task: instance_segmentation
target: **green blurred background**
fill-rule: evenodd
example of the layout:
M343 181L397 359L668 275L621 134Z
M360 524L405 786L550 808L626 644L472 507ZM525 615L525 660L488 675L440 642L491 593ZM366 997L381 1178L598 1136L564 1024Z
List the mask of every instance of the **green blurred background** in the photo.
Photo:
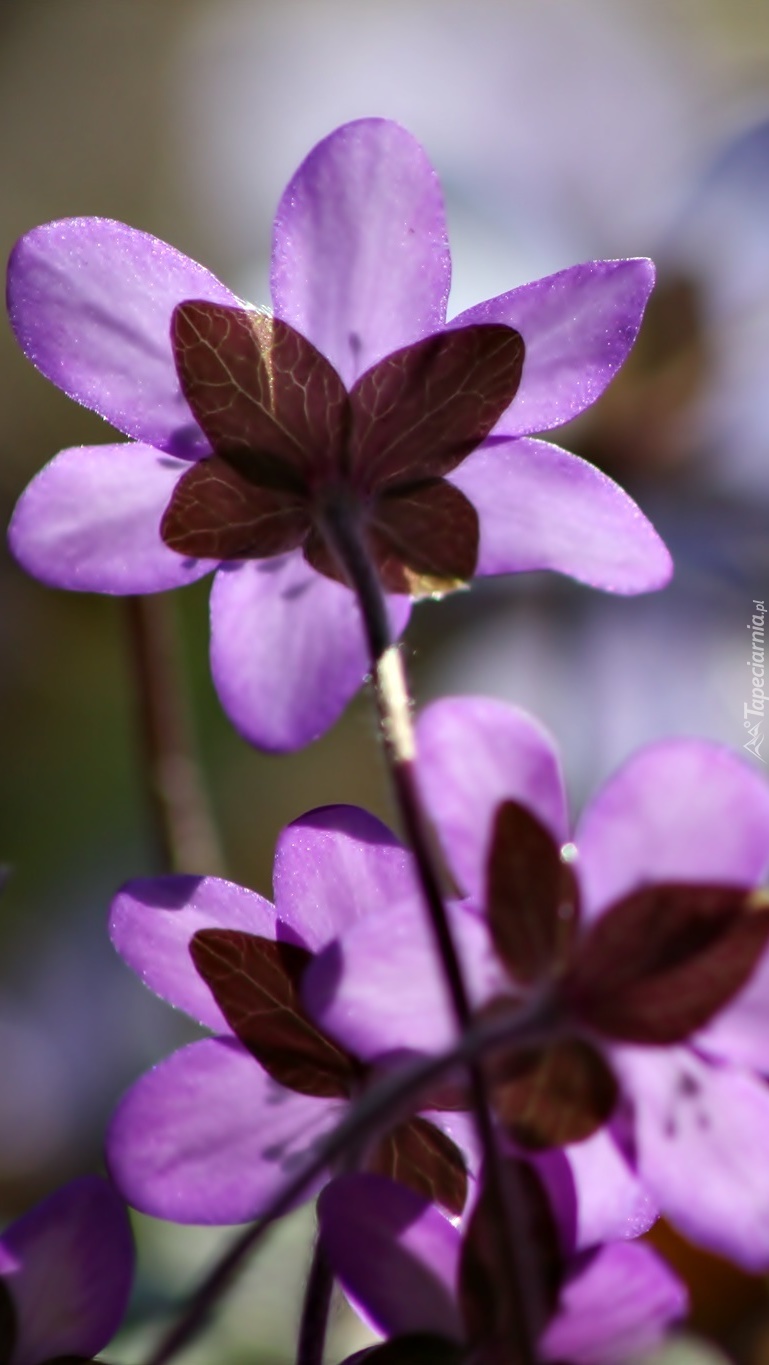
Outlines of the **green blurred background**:
M312 144L345 118L376 113L400 119L423 141L445 184L455 269L452 310L590 257L643 254L657 259L660 282L637 351L608 395L558 440L592 459L629 488L668 540L678 565L674 586L650 599L614 600L541 574L491 584L417 611L407 638L417 699L457 691L494 693L536 710L560 740L576 802L638 743L671 732L700 733L742 746L746 628L753 601L769 591L769 6L753 0L232 0L7 0L0 10L0 234L6 255L18 234L52 218L96 214L121 219L172 242L255 302L265 301L271 217L283 185ZM52 591L27 579L6 555L1 562L0 685L5 779L0 788L0 856L9 872L0 918L0 1215L11 1218L67 1176L98 1166L104 1122L130 1080L188 1035L169 1009L152 1000L115 958L104 933L109 897L121 882L156 866L143 785L125 603ZM368 699L360 696L333 732L302 754L278 760L252 751L236 736L217 707L207 667L207 583L167 598L186 676L184 688L229 875L269 895L274 836L285 823L316 804L355 801L392 820ZM107 426L54 389L22 358L7 327L0 332L0 492L5 520L30 476L64 446L111 439ZM301 1215L276 1233L276 1250L265 1256L197 1358L243 1359L256 1332L264 1359L290 1359L294 1293L306 1260L310 1221ZM222 1236L140 1222L143 1273L121 1359L139 1359L167 1305L187 1288ZM745 1361L769 1359L762 1287L699 1262L700 1326L728 1341ZM354 1339L339 1319L339 1350Z

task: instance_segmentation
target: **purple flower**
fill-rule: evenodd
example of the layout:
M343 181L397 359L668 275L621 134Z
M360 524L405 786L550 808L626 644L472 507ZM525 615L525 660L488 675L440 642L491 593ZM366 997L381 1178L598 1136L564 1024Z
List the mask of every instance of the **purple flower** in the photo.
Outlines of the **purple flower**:
M435 1361L457 1361L457 1347L469 1348L472 1361L507 1359L498 1334L512 1301L509 1286L484 1256L485 1208L478 1204L463 1235L434 1207L412 1191L375 1176L357 1174L336 1179L321 1193L318 1208L322 1244L337 1277L372 1326L387 1336L428 1335L435 1343ZM578 1251L570 1237L561 1206L550 1187L546 1194L530 1167L528 1181L519 1181L529 1216L529 1274L538 1284L543 1309L538 1350L544 1360L567 1360L577 1365L610 1365L656 1346L670 1322L682 1318L687 1307L684 1287L648 1246L619 1243Z
M314 1145L342 1116L367 1074L354 1049L343 1051L316 1029L298 1003L298 976L312 955L363 916L419 895L409 856L382 824L356 808L332 807L306 815L283 831L278 841L274 872L275 907L252 891L215 878L174 877L128 884L114 902L110 928L114 946L151 989L217 1034L181 1049L139 1080L123 1099L112 1121L106 1146L110 1171L125 1199L141 1211L183 1223L232 1223L254 1219ZM472 1156L474 1145L468 1118L462 1113L446 1113L401 1124L370 1155L376 1170L408 1169L414 1185L459 1213L466 1194L466 1166L451 1137Z
M109 1342L122 1321L132 1284L134 1264L133 1240L125 1208L108 1183L97 1177L82 1177L61 1188L11 1225L0 1239L0 1357L10 1365L37 1365L63 1357L91 1358Z
M743 890L761 882L769 859L769 788L726 748L686 738L648 746L629 760L585 810L570 841L564 792L556 753L547 734L523 713L490 701L466 699L435 704L424 713L418 729L420 774L426 800L470 909L456 908L452 921L476 1004L517 991L519 1000L538 990L553 968L548 880L565 888L564 904L581 905L582 931L563 957L563 989L578 1025L579 1063L596 1047L608 1057L633 1121L628 1145L642 1180L663 1212L689 1237L755 1270L769 1265L769 1093L757 1074L769 1071L766 1049L769 955L759 955L766 936L766 907ZM374 917L345 934L335 956L333 980L319 959L304 985L310 1012L336 1037L365 1056L385 1033L391 1047L443 1048L454 1032L416 906L401 906L386 918ZM511 861L501 881L499 831L506 802L520 803L530 813L527 826L515 815L519 843L508 846ZM588 1099L608 1114L615 1100L589 1059L583 1071ZM542 876L519 880L520 897L510 890L506 921L498 895L501 886L513 887L536 844ZM564 861L542 853L542 843L567 848ZM513 958L522 965L515 985L505 964ZM540 915L529 921L533 896L541 892ZM561 922L561 941L572 936L575 923ZM472 908L487 905L488 918Z
M393 630L403 630L410 610L407 594L464 577L551 568L612 592L635 593L660 587L670 575L670 558L649 524L622 490L588 464L530 436L569 420L599 396L634 342L654 272L646 259L582 264L478 305L445 324L450 264L440 186L419 145L398 125L366 119L342 127L315 148L286 189L275 222L272 268L274 322L253 311L205 270L156 239L109 220L77 219L48 224L22 237L11 258L8 289L11 323L27 356L72 397L95 409L132 440L125 444L64 450L32 483L16 508L10 531L12 550L31 573L54 586L119 594L150 592L180 586L218 568L211 599L213 677L225 710L248 739L269 749L294 749L319 735L336 719L368 669L357 604L318 535L332 483L341 481L356 517L361 517L389 596ZM414 432L415 403L439 370L447 396L476 342L484 352L490 340L506 353L504 384L495 390L486 359L471 418L452 395L449 427L437 433L431 419L424 445ZM396 414L390 417L371 400L384 375ZM296 410L296 391L313 374L307 422ZM340 443L348 414L357 434L349 452ZM394 462L382 464L381 431L396 448ZM227 396L222 410L210 402L213 384ZM375 418L373 438L365 437L366 417Z

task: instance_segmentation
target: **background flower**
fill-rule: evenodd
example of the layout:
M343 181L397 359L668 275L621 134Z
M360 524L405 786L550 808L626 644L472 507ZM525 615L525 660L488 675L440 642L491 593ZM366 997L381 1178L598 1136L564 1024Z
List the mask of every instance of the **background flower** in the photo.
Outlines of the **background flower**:
M177 877L128 884L114 901L111 919L112 942L148 986L216 1034L176 1052L139 1080L122 1100L110 1126L106 1145L110 1169L121 1193L141 1211L183 1223L222 1224L254 1220L320 1138L337 1124L365 1078L354 1047L345 1055L303 1023L294 1002L297 983L289 975L290 958L256 951L247 957L248 936L283 945L297 959L316 953L362 916L381 912L419 895L410 857L381 823L355 808L329 808L305 815L280 835L274 871L275 907L254 893L221 879ZM462 1156L421 1120L421 1132L393 1134L400 1155L379 1143L370 1155L377 1168L404 1166L420 1189L435 1187L455 1215L464 1207L466 1188ZM463 1113L434 1116L439 1126L473 1154L472 1123ZM193 941L201 932L208 942Z
M492 1307L510 1306L510 1285L495 1280L482 1258L483 1208L477 1208L462 1235L436 1208L409 1191L375 1176L353 1175L334 1180L321 1195L318 1208L322 1244L345 1289L375 1327L389 1337L427 1332L447 1343L466 1345L469 1339L481 1357L493 1334ZM685 1291L650 1248L632 1243L609 1244L576 1254L561 1226L562 1207L542 1189L535 1174L520 1164L521 1185L531 1222L527 1244L532 1278L545 1311L539 1346L543 1359L567 1359L581 1365L597 1365L642 1352L659 1342L668 1326L685 1313Z
M10 1365L37 1365L61 1357L91 1358L111 1341L124 1316L133 1280L134 1259L133 1242L126 1209L109 1184L98 1177L84 1177L62 1187L8 1227L0 1239L0 1339Z
M763 929L727 991L705 1013L698 1012L693 981L675 977L688 954L703 951L702 976L710 985L731 968L726 941L708 966L707 944L688 923L658 963L660 996L643 1026L628 1017L643 998L644 982L633 978L633 958L645 961L630 928L598 937L597 925L631 923L641 893L667 887L652 915L673 917L676 889L712 887L728 900L734 887L745 896L745 925L760 927L757 915L751 916L748 892L765 876L769 860L769 786L729 750L701 741L679 739L638 750L584 810L571 840L556 752L548 735L525 714L485 699L446 700L427 708L418 722L418 768L425 797L457 883L469 894L468 910L458 905L452 923L477 1005L511 993L509 963L552 959L543 924L558 925L556 890L551 906L546 892L553 870L534 830L518 829L508 856L500 838L500 802L519 802L549 834L548 849L567 847L566 869L576 877L583 925L582 955L562 984L587 1026L581 1037L602 1036L632 1113L632 1147L639 1176L660 1208L690 1238L756 1271L769 1264L769 1183L764 1155L769 1119L764 1056L767 961ZM386 1037L390 1046L430 1049L448 1045L454 1027L416 906L403 906L387 917L374 916L345 933L330 962L318 958L302 987L310 1012L338 1039L374 1051ZM607 978L589 972L591 932ZM525 1089L522 1109L536 1135L537 1107ZM514 1129L518 1110L513 1076L511 1101L498 1097L501 1114L508 1105ZM685 1001L692 1013L664 1031ZM544 865L538 877L527 861L539 853ZM517 878L525 905L515 919ZM664 1002L666 971L676 999ZM517 987L532 984L521 965ZM611 1006L614 981L625 983ZM543 897L533 918L530 902Z

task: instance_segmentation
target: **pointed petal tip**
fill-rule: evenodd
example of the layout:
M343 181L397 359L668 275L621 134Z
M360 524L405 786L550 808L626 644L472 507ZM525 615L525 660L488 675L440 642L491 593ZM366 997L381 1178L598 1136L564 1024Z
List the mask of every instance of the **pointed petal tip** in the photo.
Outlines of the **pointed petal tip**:
M674 567L669 552L644 512L614 480L586 460L551 443L526 437L486 441L449 477L475 507L480 520L479 576L546 570L562 573L590 587L620 595L635 595L660 589L669 582Z

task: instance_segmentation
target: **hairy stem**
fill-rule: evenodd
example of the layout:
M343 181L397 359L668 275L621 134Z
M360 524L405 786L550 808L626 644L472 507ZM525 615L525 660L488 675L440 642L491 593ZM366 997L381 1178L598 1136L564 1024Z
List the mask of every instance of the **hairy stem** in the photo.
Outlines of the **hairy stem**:
M472 1014L464 976L446 911L443 888L444 876L435 838L421 802L416 769L416 748L411 703L401 651L393 639L389 624L386 599L375 567L366 549L356 512L341 502L327 512L327 536L359 604L367 640L384 751L408 844L414 856L430 923L460 1036L470 1027ZM534 1365L537 1358L535 1323L538 1319L537 1289L530 1268L522 1209L513 1170L503 1169L484 1074L479 1063L468 1065L474 1116L495 1214L494 1231L498 1261L508 1273L518 1339L512 1344L522 1365Z
M127 597L126 614L141 739L142 777L147 805L151 815L157 859L164 870L222 874L223 859L196 757L177 645L173 607L166 596Z

